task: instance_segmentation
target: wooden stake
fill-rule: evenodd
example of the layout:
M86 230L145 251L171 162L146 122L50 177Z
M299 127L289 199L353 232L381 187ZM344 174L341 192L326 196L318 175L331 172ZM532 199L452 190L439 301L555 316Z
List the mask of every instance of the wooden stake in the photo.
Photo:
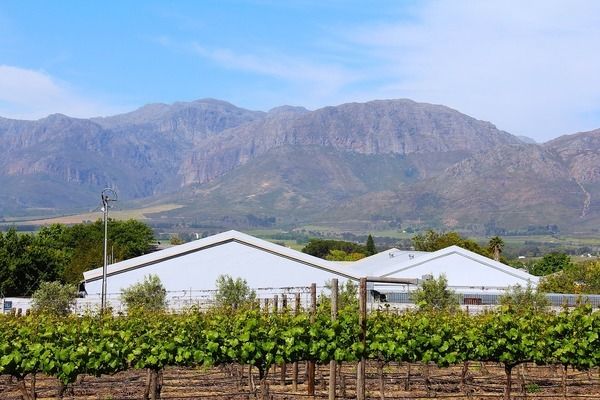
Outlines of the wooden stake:
M298 389L298 363L299 362L295 361L292 366L292 389L295 393ZM295 313L297 316L300 312L301 306L301 297L300 293L296 293L295 296Z
M366 346L366 333L367 325L366 321L367 315L366 311L367 301L367 283L366 278L361 278L359 288L359 339L363 346ZM357 389L356 387L357 400L366 400L365 371L366 373L366 360L363 352L357 367Z
M338 311L338 279L335 278L331 280L331 318L333 322L337 319ZM330 363L329 384L329 400L335 400L336 394L336 361L331 359Z
M315 395L315 361L309 360L307 367L307 377L308 381L307 386L307 391L308 395L313 396ZM316 283L312 283L310 288L311 302L311 310L310 319L311 323L315 323L316 311Z

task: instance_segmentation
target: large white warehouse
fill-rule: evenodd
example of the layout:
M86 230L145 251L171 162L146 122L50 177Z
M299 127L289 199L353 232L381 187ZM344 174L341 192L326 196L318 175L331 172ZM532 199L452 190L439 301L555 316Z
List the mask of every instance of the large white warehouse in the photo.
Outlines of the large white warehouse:
M306 287L313 283L322 286L330 279L337 278L341 281L355 278L336 263L319 258L235 231L230 231L113 264L107 267L107 293L115 294L136 283L143 281L144 277L151 274L158 275L166 289L171 292L212 290L219 275L228 275L234 278L244 278L251 288L273 288ZM84 273L85 292L91 296L101 294L103 269L98 268Z
M432 253L391 249L353 263L338 263L322 259L235 231L229 231L223 233L110 265L107 270L107 291L109 299L113 304L117 301L122 290L141 281L148 275L157 274L172 298L189 297L190 304L204 291L207 297L212 296L208 292L215 289L217 278L222 275L245 279L250 287L267 293L292 292L296 288L305 288L313 283L322 286L334 277L343 284L348 279L357 281L362 277L376 277L406 279L426 279L444 274L448 280L448 286L458 292L469 293L499 293L511 286L537 285L537 277L456 246L452 246ZM374 282L369 288L379 293L389 293L385 298L390 301L409 301L408 293L416 288L406 285L389 285ZM85 290L91 303L98 301L102 286L102 267L84 273Z

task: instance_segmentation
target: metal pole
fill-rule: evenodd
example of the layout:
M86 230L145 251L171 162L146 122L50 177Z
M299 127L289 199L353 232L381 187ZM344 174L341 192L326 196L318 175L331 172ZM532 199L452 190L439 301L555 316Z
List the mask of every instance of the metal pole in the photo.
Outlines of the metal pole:
M107 257L108 237L107 233L108 233L107 227L108 225L108 217L109 201L117 201L117 194L113 189L109 188L105 188L101 193L103 217L104 217L104 232L103 255L103 277L102 282L101 305L101 311L104 312L107 306L107 269L108 261Z
M101 311L105 311L106 307L107 277L107 232L108 210L108 203L107 198L103 192L102 197L103 208L104 228L104 234L103 257L103 269L102 292L101 307Z

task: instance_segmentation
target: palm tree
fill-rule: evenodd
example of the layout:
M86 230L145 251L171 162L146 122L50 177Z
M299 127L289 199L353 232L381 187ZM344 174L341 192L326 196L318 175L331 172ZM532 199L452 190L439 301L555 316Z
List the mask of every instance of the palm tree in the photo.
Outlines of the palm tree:
M490 239L488 246L489 251L493 253L493 256L494 260L499 261L501 253L505 244L503 240L498 236L495 236Z

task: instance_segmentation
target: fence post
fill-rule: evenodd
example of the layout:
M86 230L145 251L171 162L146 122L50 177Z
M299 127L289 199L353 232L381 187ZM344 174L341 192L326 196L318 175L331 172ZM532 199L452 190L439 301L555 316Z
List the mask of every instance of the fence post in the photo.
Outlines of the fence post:
M294 360L292 367L292 389L295 393L298 389L297 385L298 383L298 362ZM298 315L300 313L301 305L301 294L296 292L295 297L295 315Z
M281 365L281 378L280 376L281 385L284 386L286 385L286 378L287 368L286 361L284 361ZM287 294L282 294L282 312L287 312Z
M338 278L331 279L331 318L333 322L337 319L338 309ZM330 364L329 387L329 400L335 400L336 394L336 361L331 359Z
M307 367L307 377L308 381L307 388L307 392L309 396L315 396L315 368L316 364L314 360L309 360ZM316 284L312 283L310 287L311 303L310 319L311 323L315 323L316 313Z
M367 325L366 321L367 315L367 278L361 278L359 288L359 339L364 349L366 345L366 333ZM357 400L365 400L366 398L365 374L366 370L366 365L365 352L363 351L357 367L357 386L356 390L357 396Z

